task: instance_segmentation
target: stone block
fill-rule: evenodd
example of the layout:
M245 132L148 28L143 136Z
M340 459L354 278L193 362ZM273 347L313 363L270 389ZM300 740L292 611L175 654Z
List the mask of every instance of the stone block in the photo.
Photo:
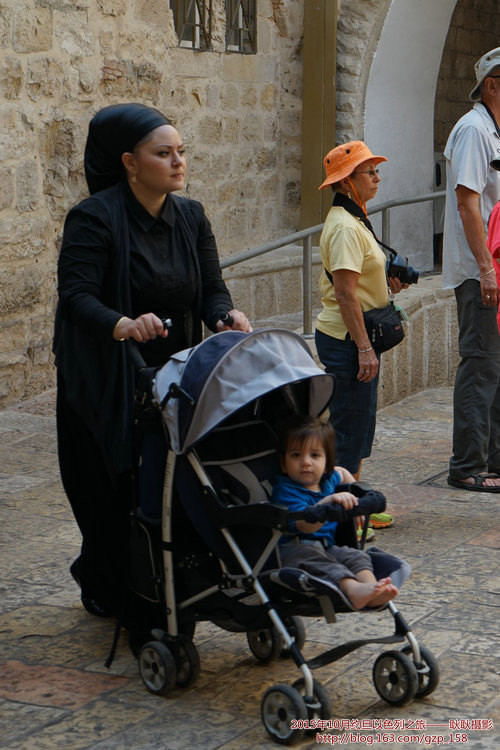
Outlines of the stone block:
M16 350L19 346L19 342L23 340L25 335L25 324L20 320L6 320L0 329L0 352L5 354Z
M17 312L31 310L44 296L43 288L44 286L44 279L40 269L35 266L30 265L30 267L25 266L9 268L4 265L0 269L0 315L4 316Z
M102 14L115 17L124 15L126 12L128 4L127 0L97 0L97 5L98 9Z
M35 148L34 137L35 124L29 118L25 109L15 105L5 105L0 103L0 153L5 160L6 155L11 160L14 156L18 159L23 158L32 154Z
M256 315L250 288L247 280L240 278L226 278L226 283L233 300L235 307L245 312L249 318L251 320L255 319Z
M55 59L43 58L34 61L30 64L28 72L26 76L25 83L26 91L29 97L34 101L47 97L50 98L56 98L60 93L62 89L64 81L64 75L62 67Z
M425 359L426 355L425 342L425 317L422 310L419 310L411 316L410 323L407 329L410 369L410 391L414 393L421 390L429 385L426 381L426 372Z
M262 90L260 94L260 103L262 107L266 110L274 110L276 106L278 97L278 93L276 85L273 83L268 83Z
M23 68L19 59L12 57L7 57L2 60L0 71L0 96L7 100L18 98L21 92L23 86L24 76Z
M165 29L169 27L173 29L173 14L168 3L163 0L135 0L135 4L134 14L137 19L154 28L158 28Z
M93 102L96 95L98 83L96 69L90 68L76 59L74 63L66 77L66 87L69 97L83 101Z
M259 82L275 83L276 77L276 62L274 58L263 58L256 55L238 55L225 55L222 61L223 68L222 75L224 81L245 81L254 83Z
M40 188L38 170L38 163L34 160L26 160L18 164L16 178L16 208L21 213L28 211L33 211L36 207L40 199Z
M12 12L11 8L5 6L1 6L0 9L0 49L10 46L10 33Z
M251 287L253 292L254 304L259 317L264 317L276 315L280 312L278 305L278 300L276 290L276 279L271 275L265 274L251 280Z
M207 78L213 80L220 80L220 55L206 51L200 52L193 52L193 50L178 47L170 50L170 58L172 65L172 79L181 81L188 78L201 79Z
M94 34L89 24L89 17L86 11L80 10L66 10L54 14L54 26L55 36L63 54L72 57L88 57L94 55L96 44Z
M51 226L47 217L41 216L37 213L29 213L21 217L17 214L11 214L4 217L0 224L0 271L9 274L9 265L12 260L17 265L19 261L27 259L31 262L45 253L52 240Z
M255 109L258 103L258 92L256 86L248 86L241 94L241 105L250 107L253 111ZM264 94L265 93L261 91L260 95L261 99ZM268 87L264 90L266 91Z
M230 146L236 146L240 140L242 128L240 118L236 116L232 115L223 120L221 123L221 137L224 143Z
M393 403L395 399L394 362L394 351L391 350L382 354L380 370L378 394L378 408L382 408L387 405Z
M0 210L8 208L12 206L13 200L15 195L14 184L15 186L14 173L14 167L0 167Z
M447 369L445 365L445 358L447 347L447 339L446 310L443 305L430 305L424 310L426 335L427 340L426 359L426 383L433 383L433 387L438 387L442 385L447 385Z
M224 128L222 118L216 118L201 118L199 126L200 137L205 145L215 145L220 143L221 141Z
M52 46L53 24L53 15L50 8L38 7L33 7L31 3L26 3L20 2L14 11L12 45L15 51L21 53L31 53L36 52L49 51Z

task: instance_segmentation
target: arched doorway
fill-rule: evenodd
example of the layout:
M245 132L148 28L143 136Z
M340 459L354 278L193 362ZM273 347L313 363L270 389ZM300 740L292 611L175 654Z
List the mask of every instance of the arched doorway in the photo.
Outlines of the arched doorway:
M434 106L436 89L443 52L456 0L393 0L384 23L367 82L365 102L365 139L374 151L388 156L389 162L383 166L383 179L375 202L380 203L396 198L404 198L431 192L434 187ZM433 205L429 202L399 208L391 212L391 245L410 258L413 265L425 271L433 268Z

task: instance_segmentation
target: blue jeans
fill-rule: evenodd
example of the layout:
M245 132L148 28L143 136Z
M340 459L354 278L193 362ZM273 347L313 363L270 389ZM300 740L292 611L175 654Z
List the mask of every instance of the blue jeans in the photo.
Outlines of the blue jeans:
M334 395L329 405L331 423L335 431L336 464L345 468L353 474L357 472L362 460L370 455L375 432L377 401L378 375L368 383L358 382L357 377L359 369L357 345L351 339L343 340L334 338L316 330L315 341L319 358L328 373L335 375L336 386Z
M459 329L459 350L461 358L456 375L454 391L453 452L450 462L450 476L456 479L464 479L476 473L487 471L500 471L500 343L495 308L485 306L482 301L479 281L470 279L455 289Z

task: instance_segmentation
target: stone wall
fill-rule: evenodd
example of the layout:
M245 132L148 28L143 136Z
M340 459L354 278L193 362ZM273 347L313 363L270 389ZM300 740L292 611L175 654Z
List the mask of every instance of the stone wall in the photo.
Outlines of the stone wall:
M204 53L178 47L169 0L0 0L0 406L53 386L54 370L50 353L56 289L56 263L64 217L69 207L86 194L81 163L88 120L101 106L122 101L139 101L159 107L176 123L185 142L190 166L186 194L203 202L214 227L222 258L287 234L299 227L300 209L302 62L302 0L258 0L257 55L226 54L224 0L214 0L212 48ZM337 143L364 136L365 87L391 0L338 0ZM474 59L497 43L500 23L496 0L458 0L444 52L436 108L436 150L441 150L451 125L466 108ZM255 318L297 310L301 299L292 267L273 275L268 260L256 260L251 271L227 272L236 304Z
M101 106L122 101L138 101L156 106L175 122L186 144L189 166L186 194L203 202L212 221L222 257L295 230L299 222L302 70L300 51L303 3L297 0L258 0L257 55L225 53L225 0L214 0L212 50L200 52L179 48L168 0L0 0L0 406L33 394L53 385L54 375L50 352L56 289L56 263L64 216L71 205L87 194L81 164L88 120ZM245 307L245 295L237 303Z
M383 24L392 0L338 0L337 57L337 106L335 143L342 143L355 139L363 139L365 128L364 114L366 86L373 59L379 40Z
M474 64L482 55L500 44L500 15L497 0L481 0L481 4L475 0L457 0L444 49L436 93L435 112L435 151L443 152L449 134L456 121L472 107L468 97L475 83Z
M435 116L435 151L443 151L449 132L455 123L470 107L468 97L474 82L474 63L485 52L499 45L500 31L500 14L498 10L498 0L457 0L444 47L441 68L436 93ZM338 0L337 65L337 121L336 142L340 143L356 138L363 138L365 130L364 109L366 85L384 22L392 0Z

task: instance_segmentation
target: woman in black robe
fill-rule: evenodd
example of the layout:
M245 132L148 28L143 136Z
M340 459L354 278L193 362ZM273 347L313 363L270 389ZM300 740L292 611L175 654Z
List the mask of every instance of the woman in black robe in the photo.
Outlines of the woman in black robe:
M127 548L128 521L134 484L132 479L134 466L133 428L136 373L126 342L133 339L148 367L162 365L171 354L201 341L203 321L213 332L228 328L220 319L229 312L233 330L251 331L246 315L235 309L221 274L215 238L201 204L172 194L184 186L186 163L180 134L159 110L139 104L116 104L100 110L90 122L85 152L85 175L91 196L73 207L66 218L58 269L58 304L55 323L54 346L58 379L57 416L59 463L63 484L83 538L80 556L72 564L71 573L81 587L82 602L89 612L102 616L119 614ZM163 319L170 318L173 326L164 331Z

